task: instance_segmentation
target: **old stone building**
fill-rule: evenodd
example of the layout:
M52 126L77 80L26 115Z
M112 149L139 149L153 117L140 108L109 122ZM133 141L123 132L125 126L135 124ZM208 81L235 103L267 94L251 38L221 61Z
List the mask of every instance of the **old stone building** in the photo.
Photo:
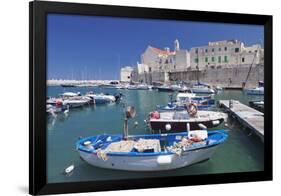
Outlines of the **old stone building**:
M166 72L175 71L186 70L189 66L190 68L190 56L188 51L180 49L178 40L174 40L174 51L172 51L167 47L163 49L156 48L151 46L148 46L144 53L141 56L141 64L144 64L148 66L148 71L151 72Z
M197 69L197 65L200 70L208 68L221 68L225 67L241 65L259 64L263 63L263 50L259 44L254 45L250 46L245 46L243 42L236 40L222 40L224 41L210 42L206 46L194 47L190 49L191 61L190 60L191 69Z

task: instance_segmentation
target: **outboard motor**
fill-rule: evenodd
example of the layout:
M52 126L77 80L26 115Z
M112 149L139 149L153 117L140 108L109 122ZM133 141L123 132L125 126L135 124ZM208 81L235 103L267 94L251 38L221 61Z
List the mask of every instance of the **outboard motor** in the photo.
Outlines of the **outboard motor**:
M115 93L114 96L116 100L116 102L120 101L123 95L122 93Z

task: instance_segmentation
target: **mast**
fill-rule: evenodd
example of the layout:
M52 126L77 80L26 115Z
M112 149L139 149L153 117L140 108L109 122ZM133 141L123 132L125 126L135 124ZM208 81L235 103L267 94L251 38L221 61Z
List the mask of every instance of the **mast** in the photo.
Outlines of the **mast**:
M199 85L199 47L197 50L197 82Z

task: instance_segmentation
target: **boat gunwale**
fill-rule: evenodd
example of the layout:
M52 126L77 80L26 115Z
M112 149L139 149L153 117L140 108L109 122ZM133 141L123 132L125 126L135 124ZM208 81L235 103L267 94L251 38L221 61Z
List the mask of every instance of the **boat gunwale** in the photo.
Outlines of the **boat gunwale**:
M173 155L177 154L174 152L170 152L166 151L168 152L154 152L150 153L146 152L145 153L135 152L110 152L106 153L106 156L120 156L133 157L152 156L158 156ZM216 130L214 131L209 131L208 134L222 134L221 138L211 144L206 145L192 148L182 151L182 153L185 153L203 149L212 148L216 146L225 142L228 137L227 133L226 135L226 130ZM97 150L87 150L84 148L80 148L80 146L83 146L82 143L88 140L93 137L88 137L77 141L76 144L76 149L79 151L98 156L97 155ZM158 134L154 134L155 137L171 136L175 135L186 136L187 132L179 132L181 133ZM151 136L149 135L136 135L132 138L140 137ZM112 135L104 134L104 136L110 136ZM123 137L120 135L114 135L116 136ZM101 135L96 135L99 136Z

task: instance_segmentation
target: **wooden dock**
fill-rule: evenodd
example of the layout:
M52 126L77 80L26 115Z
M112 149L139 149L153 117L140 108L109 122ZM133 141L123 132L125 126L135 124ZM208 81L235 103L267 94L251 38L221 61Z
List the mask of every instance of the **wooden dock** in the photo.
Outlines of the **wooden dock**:
M230 109L229 104L230 100L220 100L219 103L219 105L227 110L232 116L236 117L238 121L251 130L258 136L261 138L262 142L264 141L264 115L263 113L256 110L235 100L232 100L233 103L231 108Z

